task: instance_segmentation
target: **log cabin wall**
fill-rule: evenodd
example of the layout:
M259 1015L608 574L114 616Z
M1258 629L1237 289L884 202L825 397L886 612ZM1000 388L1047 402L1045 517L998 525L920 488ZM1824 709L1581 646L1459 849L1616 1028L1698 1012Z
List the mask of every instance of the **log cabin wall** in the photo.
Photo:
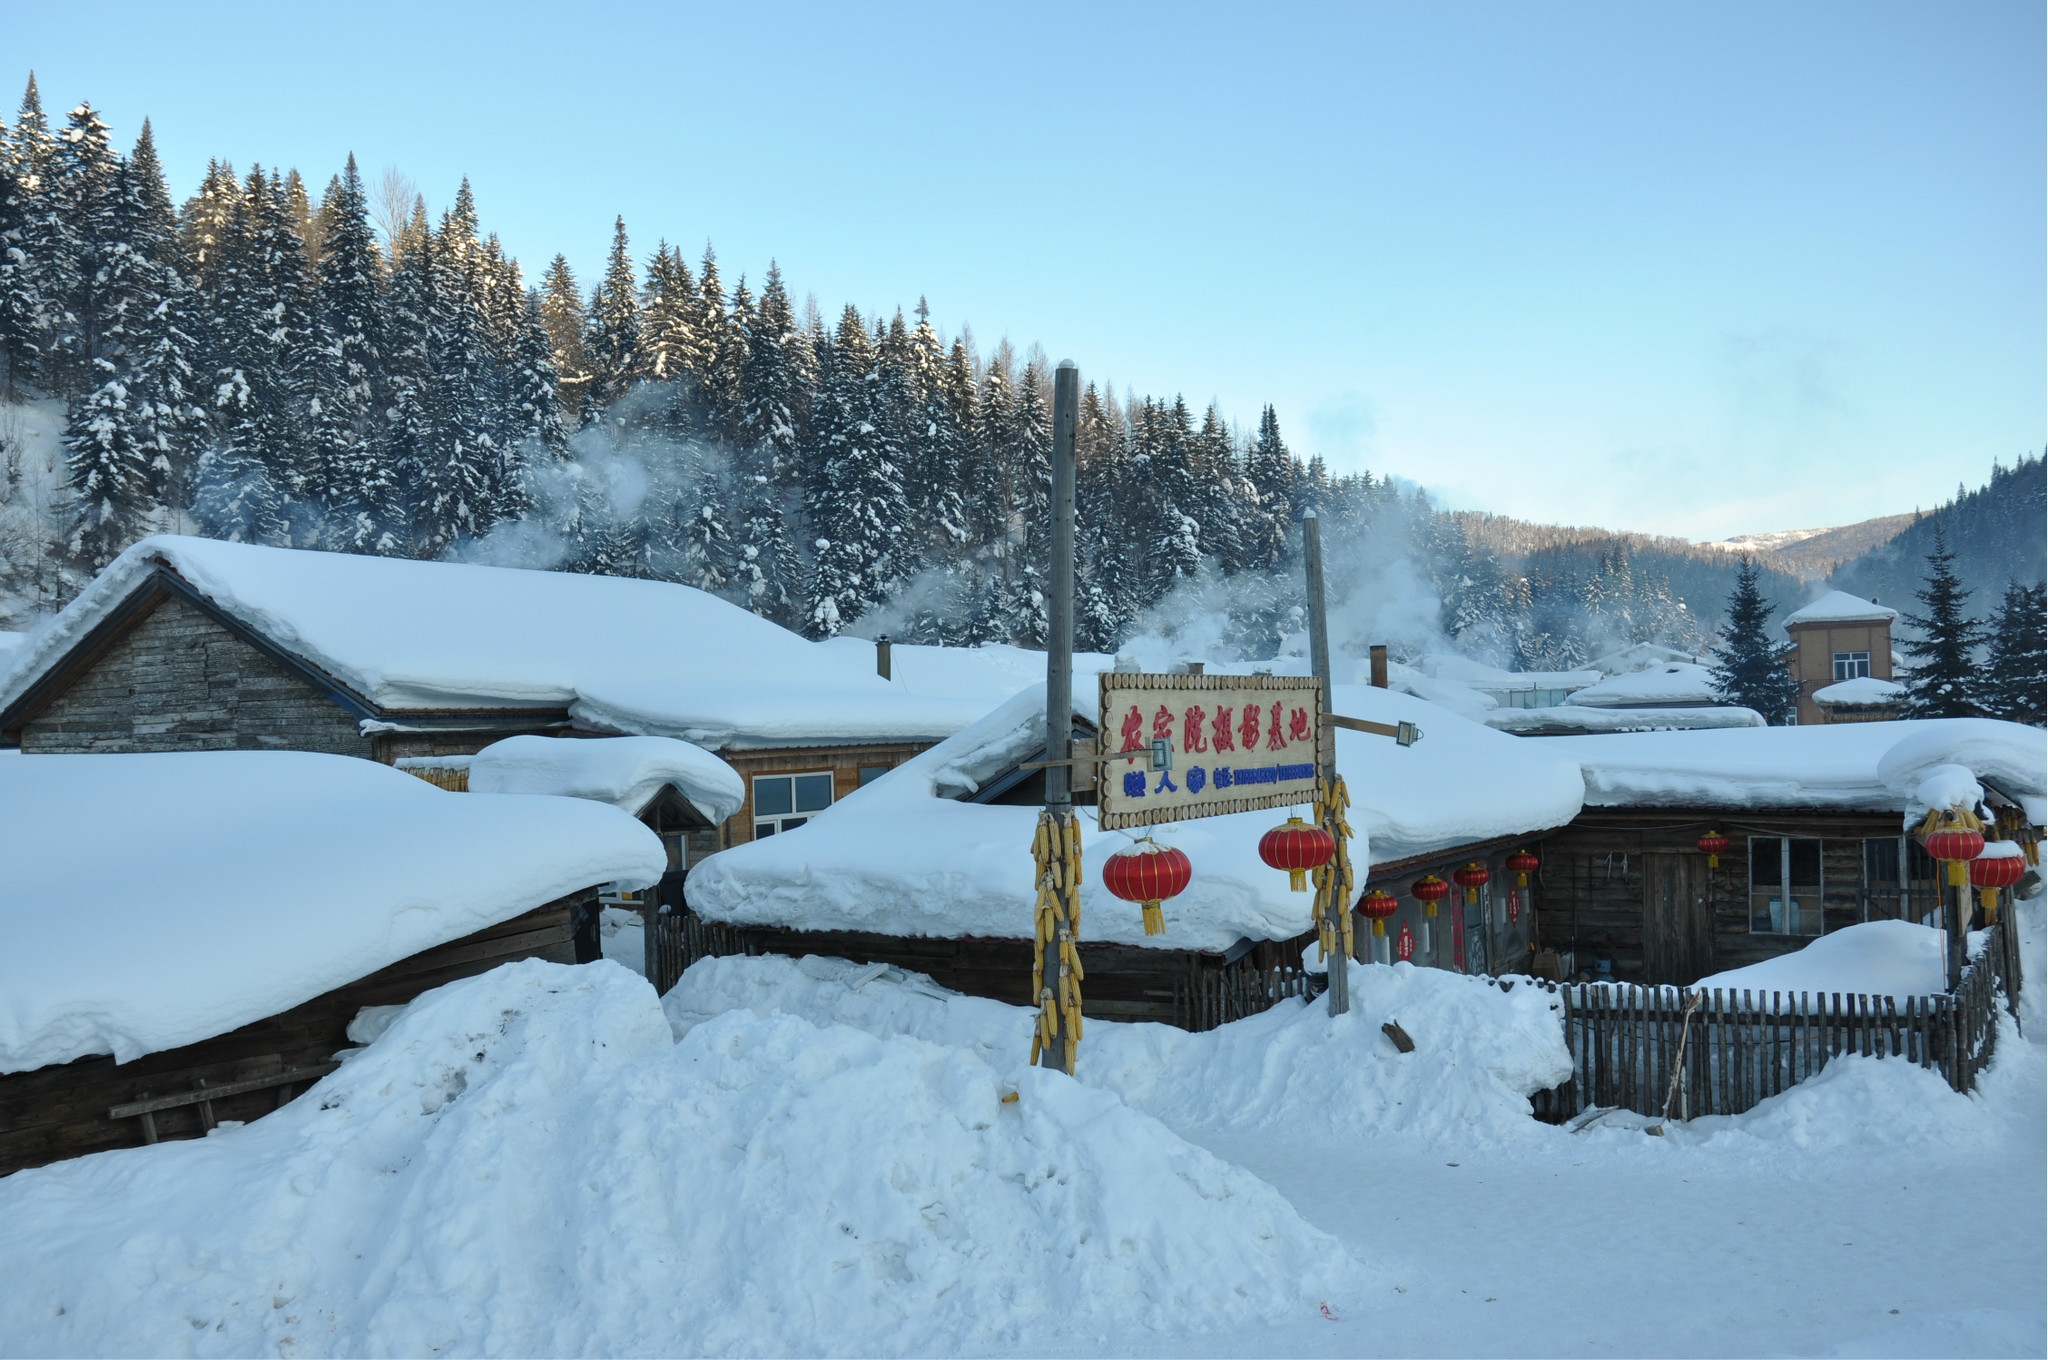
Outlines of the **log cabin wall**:
M1616 981L1688 984L1708 974L1745 966L1803 948L1816 936L1751 931L1750 839L1753 835L1821 840L1823 925L1830 933L1866 919L1863 849L1865 838L1896 839L1901 833L1898 813L1817 813L1792 810L1730 814L1688 809L1589 809L1567 827L1545 837L1538 853L1543 862L1535 880L1539 939L1544 948L1576 950L1578 967L1589 972L1597 958L1611 958ZM1698 929L1682 929L1683 938L1659 938L1657 920L1646 920L1646 897L1673 871L1696 876L1707 898ZM1708 870L1695 842L1710 829L1718 829L1731 841L1717 868Z
M571 910L596 896L588 890L398 962L288 1010L217 1037L119 1064L106 1055L0 1076L0 1175L86 1153L143 1145L147 1140L140 1117L108 1118L109 1109L132 1102L189 1092L201 1084L217 1087L288 1074L291 1069L324 1071L336 1053L350 1047L346 1027L363 1006L403 1004L432 988L526 957L572 963ZM253 1121L311 1085L311 1079L286 1085L271 1085L210 1101L212 1119ZM157 1140L199 1137L207 1130L201 1105L189 1104L151 1114Z
M281 749L370 757L373 743L359 734L355 718L263 652L184 599L166 594L141 620L116 640L42 711L23 725L20 744L25 753L131 752Z

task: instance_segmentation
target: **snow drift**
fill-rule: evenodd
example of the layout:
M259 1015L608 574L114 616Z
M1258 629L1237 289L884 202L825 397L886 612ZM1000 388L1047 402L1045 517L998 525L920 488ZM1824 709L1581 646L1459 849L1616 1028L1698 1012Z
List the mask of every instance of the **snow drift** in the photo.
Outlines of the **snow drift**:
M676 1044L646 983L617 967L521 962L424 994L367 1049L282 1112L213 1138L99 1155L18 1174L0 1183L0 1309L10 1353L623 1354L950 1353L1057 1334L1062 1309L1091 1337L1107 1328L1210 1329L1303 1315L1361 1293L1364 1272L1263 1182L1180 1139L1107 1093L1013 1061L1001 1070L964 1049L741 1011L695 1026Z

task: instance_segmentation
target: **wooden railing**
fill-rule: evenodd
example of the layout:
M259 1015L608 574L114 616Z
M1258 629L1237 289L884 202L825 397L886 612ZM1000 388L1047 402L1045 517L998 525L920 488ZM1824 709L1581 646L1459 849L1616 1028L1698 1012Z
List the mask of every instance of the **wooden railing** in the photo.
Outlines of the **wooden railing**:
M1970 1092L1994 1053L1999 999L2018 996L2016 942L2008 925L1992 930L1953 993L1903 998L1857 994L1648 987L1623 984L1556 984L1508 978L1500 986L1535 985L1556 995L1574 1074L1565 1084L1531 1097L1538 1117L1559 1124L1593 1109L1623 1108L1657 1118L1741 1113L1820 1071L1834 1057L1846 1054L1901 1059L1938 1071L1955 1091Z

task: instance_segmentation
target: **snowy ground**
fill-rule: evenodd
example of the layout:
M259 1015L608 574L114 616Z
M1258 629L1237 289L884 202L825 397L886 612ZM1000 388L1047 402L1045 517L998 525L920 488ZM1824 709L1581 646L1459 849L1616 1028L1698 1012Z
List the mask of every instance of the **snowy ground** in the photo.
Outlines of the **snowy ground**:
M1530 1122L1522 1093L1555 1079L1563 1055L1540 994L1407 967L1359 970L1354 1015L1335 1022L1297 1003L1202 1036L1151 1026L1090 1025L1078 1083L1020 1065L1026 1014L883 968L821 960L741 959L700 963L662 1004L626 969L521 963L428 994L320 1087L274 1116L209 1139L85 1158L0 1180L0 1354L891 1353L1210 1355L2042 1355L2044 1348L2044 1022L2034 997L1974 1099L1903 1063L1852 1059L1744 1117L1699 1120L1654 1139L1632 1118L1574 1134ZM2029 977L2044 977L2041 902L2023 911ZM1378 1030L1398 1017L1418 1047L1400 1056Z

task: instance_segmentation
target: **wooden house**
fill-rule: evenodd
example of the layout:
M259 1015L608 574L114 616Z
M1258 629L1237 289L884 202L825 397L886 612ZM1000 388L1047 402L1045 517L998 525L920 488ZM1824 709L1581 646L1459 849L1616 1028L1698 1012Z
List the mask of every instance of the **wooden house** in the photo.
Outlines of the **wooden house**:
M567 798L455 797L369 762L294 752L212 752L188 754L0 756L0 810L8 829L7 873L0 875L0 912L9 944L0 954L0 1174L83 1153L189 1137L278 1108L345 1060L352 1024L367 1007L400 1006L427 989L522 958L573 962L575 917L589 913L602 885L646 886L661 873L662 850L645 828L614 809Z
M511 735L654 735L680 738L722 756L744 779L742 805L710 835L686 842L686 859L790 828L982 714L1001 694L961 700L880 677L872 648L823 648L705 592L663 582L272 548L162 535L132 546L67 607L0 686L0 745L32 753L295 749L414 764L472 754Z
M1891 627L1899 611L1840 591L1831 591L1789 615L1783 625L1794 646L1789 662L1799 687L1796 721L1803 725L1838 720L1816 696L1822 690L1860 679L1893 680ZM1845 712L1870 706L1861 700L1840 705ZM1883 716L1897 717L1904 707L1894 702Z
M696 867L686 883L687 907L661 918L657 986L666 987L697 957L733 953L822 954L913 969L960 991L1024 1005L1029 999L1033 889L1029 848L1043 789L1029 762L1043 757L1043 688L1026 691L789 837L733 849ZM1385 688L1338 686L1337 711L1382 722L1418 721L1426 734L1413 748L1348 731L1338 734L1338 759L1351 794L1360 888L1478 862L1493 866L1493 880L1473 900L1440 908L1441 928L1412 962L1481 972L1505 962L1526 968L1534 912L1502 861L1538 832L1565 824L1581 807L1582 783L1577 763ZM1146 937L1137 908L1099 887L1102 860L1132 838L1096 830L1086 794L1080 804L1087 878L1081 947L1086 1015L1203 1028L1259 1010L1302 981L1303 954L1311 942L1311 894L1290 892L1286 876L1259 862L1257 841L1285 812L1246 812L1152 828L1151 835L1188 853L1195 870L1188 890L1165 905L1166 935ZM1094 735L1091 686L1076 685L1076 735ZM1370 938L1360 929L1357 949L1366 958Z
M1579 969L1622 981L1680 985L1799 949L1821 934L1873 919L1937 920L1938 868L1909 830L1928 811L1914 800L1918 779L1944 761L1974 770L1991 803L2038 827L2048 781L2039 729L1973 719L1563 737L1546 742L1580 761L1587 783L1586 806L1569 824L1539 839L1538 934L1544 948L1574 952ZM1712 866L1697 842L1712 831L1730 843Z

